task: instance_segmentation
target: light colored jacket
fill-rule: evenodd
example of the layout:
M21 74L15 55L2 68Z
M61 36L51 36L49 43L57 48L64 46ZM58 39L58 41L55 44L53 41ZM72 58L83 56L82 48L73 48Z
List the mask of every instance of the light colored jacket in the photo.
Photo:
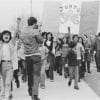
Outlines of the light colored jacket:
M15 47L10 41L9 45L10 55L11 53L10 57L11 55L11 59L14 71L16 69L18 69L18 59L17 55L18 57L17 52L17 45L15 43ZM2 46L3 48L3 43L1 43L0 46L0 63L2 59L3 50Z

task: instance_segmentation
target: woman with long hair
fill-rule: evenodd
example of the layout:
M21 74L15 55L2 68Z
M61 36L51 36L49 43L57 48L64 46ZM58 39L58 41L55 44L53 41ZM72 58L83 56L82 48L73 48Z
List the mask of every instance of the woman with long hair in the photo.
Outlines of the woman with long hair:
M68 37L63 37L63 41L62 50L62 66L64 69L64 77L67 78L68 76L68 66L64 66L67 65L67 59L66 59L69 49L69 41Z
M49 63L50 63L49 69L47 70L46 71L47 78L51 78L50 79L52 82L54 80L53 69L54 71L55 61L55 57L53 53L52 54L53 48L53 36L51 32L48 32L46 35L46 39L44 43L44 47L45 45L47 47L49 51L48 54L48 58L47 58Z

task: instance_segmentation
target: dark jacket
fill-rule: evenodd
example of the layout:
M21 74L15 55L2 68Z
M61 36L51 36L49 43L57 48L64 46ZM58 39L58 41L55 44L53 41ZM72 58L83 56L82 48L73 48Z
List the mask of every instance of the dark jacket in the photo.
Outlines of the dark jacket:
M70 67L77 66L77 54L71 49L70 49L67 56L68 62L68 66Z

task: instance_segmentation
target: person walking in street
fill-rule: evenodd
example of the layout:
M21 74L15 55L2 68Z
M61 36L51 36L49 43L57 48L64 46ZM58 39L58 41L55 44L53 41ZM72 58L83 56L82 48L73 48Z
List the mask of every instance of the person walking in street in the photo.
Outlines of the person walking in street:
M22 31L21 38L24 46L25 54L25 60L27 68L28 82L28 92L29 94L32 98L32 100L40 100L38 96L38 92L40 80L41 70L42 63L41 62L41 56L39 48L42 43L43 43L43 39L40 33L39 32L37 23L37 19L34 17L29 17L28 21L27 22L28 26L23 29Z
M2 95L4 100L10 100L12 97L11 87L11 83L13 78L13 71L15 64L14 66L15 62L14 64L16 58L15 57L14 53L15 54L16 39L18 38L16 38L17 32L12 38L11 32L8 30L4 30L2 33L2 42L0 48L0 54L1 66L1 70L3 81L3 90Z
M41 80L40 85L40 87L43 89L45 89L45 78L46 80L45 75L46 77L45 73L47 65L47 61L48 53L49 49L48 51L47 47L44 46L44 41L42 45L40 48L41 58L42 56L41 60L42 58L42 64L41 73L41 77L40 82Z
M69 65L66 63L68 63L66 58L69 50L69 45L68 38L70 37L63 37L63 42L62 49L61 53L62 51L62 68L64 68L64 76L66 79L69 75L68 66L65 65Z
M63 42L61 38L57 38L57 40L55 48L55 71L60 75L62 75L62 60L61 56L62 50L62 46Z
M78 41L76 46L77 58L79 71L79 82L80 82L82 71L82 60L84 60L84 49L82 41L82 38L80 37L78 37Z
M84 42L85 50L85 54L84 59L85 57L86 70L88 73L91 73L90 69L91 59L91 44L89 40L89 37L86 36L85 43Z
M49 68L50 69L46 70L47 79L48 78L52 81L54 81L54 73L55 61L55 57L53 53L53 38L54 38L51 32L48 32L46 35L46 39L44 43L44 47L45 45L48 49L49 50L48 55L48 61L50 64Z
M100 72L100 33L99 31L98 35L95 40L94 49L93 51L95 51L95 59L97 68L97 72Z

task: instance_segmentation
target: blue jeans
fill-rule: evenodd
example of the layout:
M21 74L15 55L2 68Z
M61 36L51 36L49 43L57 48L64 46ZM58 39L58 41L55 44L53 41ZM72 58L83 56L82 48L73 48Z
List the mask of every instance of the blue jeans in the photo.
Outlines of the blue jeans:
M72 80L74 76L74 86L78 86L79 73L78 66L69 66L69 80Z
M26 57L26 64L27 68L28 82L28 89L32 91L32 95L38 95L38 89L40 81L41 69L42 64L41 60L41 56L39 55L34 55Z

